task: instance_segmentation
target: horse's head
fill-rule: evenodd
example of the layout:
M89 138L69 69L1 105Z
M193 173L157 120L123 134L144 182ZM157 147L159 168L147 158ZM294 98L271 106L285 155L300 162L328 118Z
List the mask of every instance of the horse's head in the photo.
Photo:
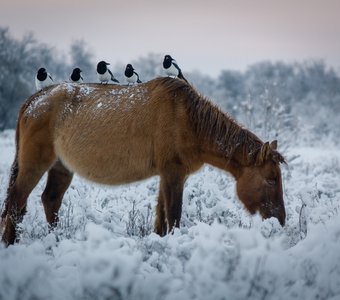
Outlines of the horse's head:
M244 167L237 181L237 193L240 199L251 214L254 214L258 211L264 219L265 218L276 217L282 226L284 226L286 217L283 199L282 183L281 172L279 164L284 162L284 158L276 151L277 147L277 141L273 141L272 143L266 142L257 154L255 164L251 166Z

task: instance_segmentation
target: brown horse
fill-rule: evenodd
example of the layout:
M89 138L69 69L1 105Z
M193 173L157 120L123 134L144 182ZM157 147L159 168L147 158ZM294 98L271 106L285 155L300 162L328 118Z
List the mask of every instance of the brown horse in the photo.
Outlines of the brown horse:
M98 183L111 185L122 184L140 180L157 175L161 177L160 188L156 213L155 229L158 234L165 235L174 227L179 227L181 216L183 187L187 177L207 163L231 173L237 181L237 195L252 215L257 211L265 218L276 216L283 227L285 220L285 211L282 192L281 174L279 164L285 160L276 150L277 142L264 143L255 135L242 127L195 91L190 85L179 79L157 78L146 83L131 87L112 85L62 83L47 88L31 96L21 108L16 129L16 153L2 216L4 228L2 239L6 244L13 244L16 238L16 226L22 219L26 211L27 198L44 173L48 170L48 179L42 198L47 220L51 226L55 225L63 196L72 180L73 172L77 172L81 176Z

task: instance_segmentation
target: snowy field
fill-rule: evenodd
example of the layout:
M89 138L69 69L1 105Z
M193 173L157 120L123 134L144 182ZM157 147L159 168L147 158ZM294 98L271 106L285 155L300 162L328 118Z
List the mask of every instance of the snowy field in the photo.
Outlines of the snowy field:
M131 185L115 187L97 186L76 176L65 196L60 212L60 223L53 233L49 234L40 198L46 179L42 179L28 200L28 212L21 226L20 243L8 248L0 247L0 299L129 299L148 300L215 299L340 299L340 149L334 146L320 147L291 147L285 153L290 165L283 168L284 195L287 215L286 228L281 228L276 219L263 220L258 216L252 217L248 215L235 195L235 183L231 176L208 166L189 178L185 186L183 208L182 227L173 234L162 238L153 233L154 212L159 182L158 177ZM14 130L0 132L0 205L5 197L10 167L14 154Z

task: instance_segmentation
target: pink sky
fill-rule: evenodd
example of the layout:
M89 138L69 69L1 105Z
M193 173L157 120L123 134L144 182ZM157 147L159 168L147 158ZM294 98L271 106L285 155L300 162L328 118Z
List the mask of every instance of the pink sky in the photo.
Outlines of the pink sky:
M0 26L8 26L13 35L20 37L26 32L32 31L38 40L49 44L67 53L70 43L76 39L84 39L93 51L97 60L106 60L113 64L117 62L127 63L151 52L169 54L176 58L183 70L191 71L196 69L216 77L222 69L238 69L243 70L250 64L263 60L283 60L289 62L313 59L323 59L338 71L340 67L340 1L334 0L289 0L285 1L265 0L230 1L172 0L165 1L159 0L131 1L99 0L95 1L65 0L0 0Z

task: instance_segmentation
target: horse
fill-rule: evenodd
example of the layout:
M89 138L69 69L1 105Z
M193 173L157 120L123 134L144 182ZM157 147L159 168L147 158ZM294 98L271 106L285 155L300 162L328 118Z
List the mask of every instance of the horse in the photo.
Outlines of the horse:
M16 154L12 165L9 183L1 217L2 229L2 240L6 245L13 244L17 239L16 225L22 220L26 211L27 198L46 171L48 173L46 186L41 197L47 221L52 229L58 221L58 213L64 195L71 182L74 173L96 183L108 185L117 185L129 183L160 175L160 183L155 222L155 232L163 236L180 226L183 188L187 177L201 168L206 163L230 173L236 180L236 190L238 197L250 214L260 213L263 218L276 217L283 227L285 223L285 210L283 198L280 163L284 162L284 158L277 150L277 141L263 142L254 134L239 124L210 101L201 95L189 84L179 79L161 77L138 85L132 86L62 83L50 86L29 97L20 109L16 129Z

